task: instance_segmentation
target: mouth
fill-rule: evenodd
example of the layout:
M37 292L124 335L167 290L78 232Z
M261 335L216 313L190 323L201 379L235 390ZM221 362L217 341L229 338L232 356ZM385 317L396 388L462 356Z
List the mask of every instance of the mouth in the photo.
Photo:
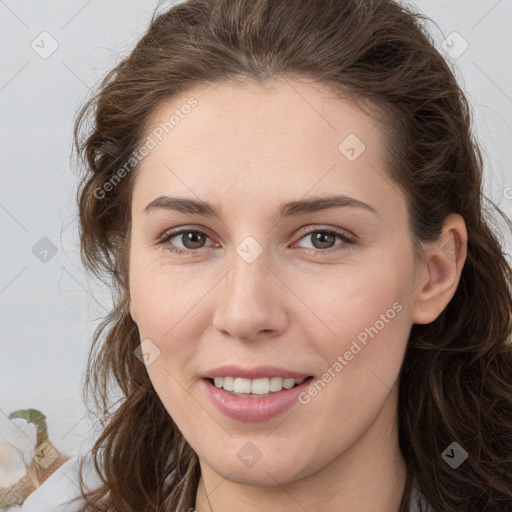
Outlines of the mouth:
M269 397L285 392L289 391L295 388L309 385L314 376L310 375L299 379L275 377L254 379L249 379L236 377L227 377L205 378L204 380L216 388L233 396L254 399Z
M242 422L265 422L282 414L290 408L299 403L299 398L306 390L313 380L314 376L307 376L287 382L281 378L282 386L276 378L260 378L252 380L241 378L219 377L201 377L201 382L205 395L225 417ZM249 392L248 382L254 386L257 393ZM272 387L274 391L270 390L270 383L273 379ZM226 390L224 386L229 388L233 387L233 390ZM265 380L269 382L259 382ZM222 383L219 379L223 379Z

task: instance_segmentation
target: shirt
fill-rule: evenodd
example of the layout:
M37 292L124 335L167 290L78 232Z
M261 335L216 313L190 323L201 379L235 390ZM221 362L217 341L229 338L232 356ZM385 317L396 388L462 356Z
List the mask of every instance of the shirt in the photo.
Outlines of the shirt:
M78 474L79 466L79 455L71 458L59 468L38 488L28 496L19 512L79 512L80 508L84 505L84 499L81 497ZM101 481L95 470L89 454L86 458L84 466L84 481L89 490L101 486ZM409 512L418 512L414 498L420 495L424 506L424 510L430 512L437 512L428 505L426 501L419 491L414 482ZM75 501L71 501L75 498L79 498Z

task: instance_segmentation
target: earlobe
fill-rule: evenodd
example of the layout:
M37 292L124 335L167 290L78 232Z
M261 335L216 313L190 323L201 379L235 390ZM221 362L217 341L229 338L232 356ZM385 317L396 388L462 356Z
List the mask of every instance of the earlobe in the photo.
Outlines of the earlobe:
M420 282L417 286L417 290L412 321L418 324L427 324L433 322L443 311L454 295L459 284L462 271L467 255L467 233L465 223L462 217L457 214L451 214L446 218L440 238L434 242L428 243L424 250L426 267L423 272Z

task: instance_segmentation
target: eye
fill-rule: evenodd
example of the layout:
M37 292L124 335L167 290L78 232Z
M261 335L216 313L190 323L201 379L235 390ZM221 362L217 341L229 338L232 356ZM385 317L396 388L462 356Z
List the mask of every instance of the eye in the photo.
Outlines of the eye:
M187 254L192 253L203 247L205 239L209 238L207 234L200 230L184 229L173 231L167 233L157 242L161 245L169 243L172 239L177 238L186 246L183 248L175 247L173 242L170 247L166 247L171 253L180 254Z
M302 248L303 251L316 253L329 253L346 248L347 244L351 245L356 243L355 239L347 234L343 231L331 228L321 228L311 229L303 228L300 233L302 235L300 240L310 237L314 248ZM169 252L180 255L191 254L204 247L205 241L209 236L203 231L195 229L188 229L184 228L179 230L174 230L165 234L158 242L159 246L169 244L166 248ZM175 238L185 246L182 248L176 247L174 242L170 242ZM333 246L337 238L344 242Z
M301 232L302 235L301 240L310 238L313 248L305 248L306 251L311 251L314 253L329 253L346 248L347 244L350 245L355 244L355 239L343 231L332 228L322 228L310 229L304 228ZM334 246L336 238L341 239L342 243Z

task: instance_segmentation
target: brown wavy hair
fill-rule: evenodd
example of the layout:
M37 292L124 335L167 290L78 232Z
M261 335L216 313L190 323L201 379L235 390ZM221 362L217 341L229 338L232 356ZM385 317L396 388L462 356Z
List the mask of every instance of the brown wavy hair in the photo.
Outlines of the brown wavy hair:
M139 332L129 313L128 261L132 187L138 164L120 180L118 171L129 162L145 134L145 123L161 102L197 86L249 78L263 85L267 80L303 77L314 80L371 112L382 112L381 122L389 138L389 177L407 194L410 231L415 244L439 238L445 217L454 212L464 217L468 235L467 257L456 293L439 317L428 325L413 324L399 379L399 445L407 466L407 480L399 512L408 512L414 480L424 497L437 511L512 511L512 274L494 213L498 212L512 232L512 223L500 209L482 191L483 159L472 129L470 108L451 65L442 57L425 25L431 19L407 6L391 0L188 0L160 13L154 12L149 28L130 54L110 71L76 116L74 147L82 174L77 192L81 254L85 267L113 289L113 308L95 330L83 388L86 403L91 393L103 427L90 454L104 485L87 493L80 482L86 511L187 511L194 507L200 469L197 456L178 429L153 388L146 369L133 352L140 344ZM469 456L457 469L450 468L441 455L452 442L460 443ZM115 402L112 384L122 393ZM116 186L104 186L116 178Z

